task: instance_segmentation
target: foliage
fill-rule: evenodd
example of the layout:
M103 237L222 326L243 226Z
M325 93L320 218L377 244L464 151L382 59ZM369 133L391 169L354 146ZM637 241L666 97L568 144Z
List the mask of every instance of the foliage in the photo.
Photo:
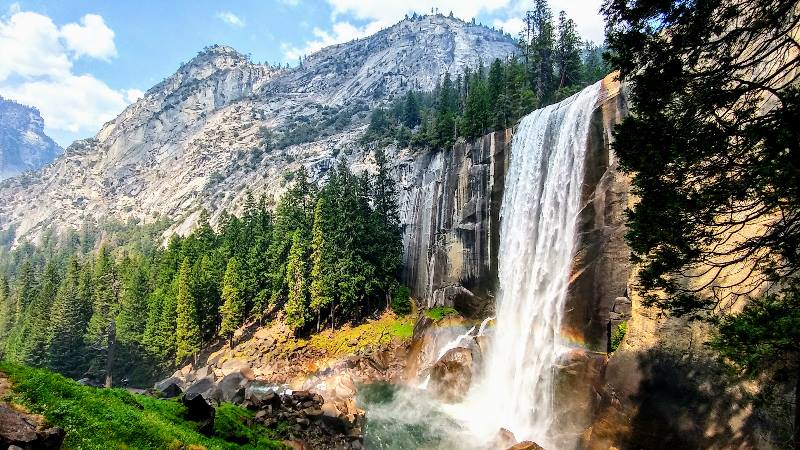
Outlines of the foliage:
M609 20L609 38L614 60L632 91L630 99L636 112L616 128L614 148L624 169L632 173L633 192L641 199L630 211L628 239L638 261L644 264L639 278L648 303L658 305L679 314L693 314L700 310L714 310L723 300L712 287L729 287L746 296L760 285L752 279L763 273L773 279L791 277L800 267L800 171L798 167L800 148L800 91L792 85L800 72L800 58L795 54L796 42L790 37L800 21L795 2L784 0L761 0L745 3L717 0L700 3L609 0L604 8ZM738 271L753 272L754 277L742 277L750 286L721 279L728 267ZM712 289L712 294L684 283L689 277ZM754 236L738 241L730 236L743 230Z
M611 332L611 336L610 349L612 352L616 350L622 342L626 334L627 330L627 321L623 321L613 328Z
M779 293L767 295L749 302L741 312L727 315L720 319L717 332L710 345L750 376L756 376L764 372L787 371L792 375L800 350L800 287L800 283L793 283Z
M447 317L451 316L455 316L459 315L458 311L451 307L435 307L425 311L425 315L430 319L435 321L439 321Z
M604 7L611 60L619 69L631 92L629 99L636 114L627 117L614 131L614 146L623 169L632 174L632 189L640 201L628 211L629 227L627 239L640 266L639 281L646 305L655 305L678 315L707 319L719 325L712 346L748 376L787 374L779 380L795 390L795 414L800 413L800 391L796 388L798 369L798 273L800 265L800 94L797 84L800 70L796 33L800 18L795 0L755 0L751 2L703 1L607 0ZM725 314L735 302L748 303L740 313ZM800 448L800 433L795 433L794 448Z
M49 368L77 377L146 385L155 376L187 361L218 336L230 339L247 320L261 320L267 315L282 311L287 323L299 334L327 326L333 327L359 321L389 306L402 258L402 238L397 209L397 192L384 155L379 151L376 155L378 174L352 174L344 159L328 172L328 182L320 188L309 181L305 168L299 169L288 192L279 200L274 213L268 210L265 198L257 202L247 191L241 217L222 212L217 231L210 226L207 212L201 211L196 229L186 237L172 236L164 249L146 242L147 232L125 231L136 243L117 238L106 241L93 237L89 231L75 241L58 242L54 236L46 235L40 247L26 244L0 258L0 267L7 267L0 289L0 310L9 312L0 319L0 347L10 361Z
M271 431L259 425L248 425L245 419L253 414L236 406L225 404L218 408L215 423L215 436L207 437L197 432L197 424L184 418L185 408L176 400L161 400L150 397L132 394L120 389L97 389L80 385L59 375L40 369L34 369L8 363L0 363L0 370L8 375L13 384L12 400L21 404L33 412L41 414L51 423L62 427L66 432L64 449L94 449L123 448L150 449L185 448L192 445L212 449L280 449L282 445L275 441Z
M396 314L403 315L411 313L412 309L411 296L411 291L407 286L399 285L395 290L392 297L391 308Z

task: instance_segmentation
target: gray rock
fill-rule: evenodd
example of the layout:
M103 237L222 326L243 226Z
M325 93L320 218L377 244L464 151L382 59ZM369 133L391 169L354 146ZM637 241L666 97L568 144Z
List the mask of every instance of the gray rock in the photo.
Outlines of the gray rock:
M194 382L186 391L186 395L195 395L200 394L207 400L213 402L220 402L222 397L221 392L215 383L213 377L204 377Z
M247 381L247 378L239 372L235 372L224 376L217 386L220 390L222 401L231 402L238 399L240 403L244 398L244 387Z

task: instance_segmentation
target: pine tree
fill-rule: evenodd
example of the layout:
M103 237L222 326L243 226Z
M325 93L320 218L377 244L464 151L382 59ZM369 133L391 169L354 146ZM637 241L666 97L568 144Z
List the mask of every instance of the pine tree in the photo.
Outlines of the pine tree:
M99 347L105 347L107 343L109 324L113 318L112 309L117 303L117 282L116 273L110 252L107 246L103 244L99 251L95 262L93 275L94 285L92 313L86 337L88 345Z
M0 353L5 344L6 339L13 325L14 315L14 306L11 299L11 294L6 276L0 276Z
M309 289L310 297L310 307L317 317L317 331L319 331L323 310L329 307L334 300L336 276L335 271L335 252L330 238L335 234L333 225L334 215L329 197L330 189L323 189L317 201L312 232L311 259L311 284Z
M142 341L148 315L148 296L149 292L147 274L147 268L142 260L138 258L126 261L123 265L124 271L120 299L120 309L116 319L117 336L120 342L127 343L141 343Z
M96 374L104 374L107 387L111 386L111 374L110 370L113 366L113 358L116 330L115 316L118 305L119 287L116 268L107 245L103 244L98 252L97 258L95 262L93 278L93 295L92 313L85 337L86 344L93 350L92 369Z
M22 331L23 341L21 346L20 361L33 366L43 367L47 365L49 354L49 347L52 339L50 321L50 311L60 283L58 269L53 259L46 263L35 299L26 308Z
M413 92L409 91L405 96L403 111L403 119L402 121L405 126L412 129L419 125L421 121L420 110L416 95Z
M486 80L478 73L473 78L470 84L463 118L462 133L469 138L475 138L481 136L486 132L489 121L490 106L489 101L489 93L487 89Z
M287 300L284 310L286 314L286 322L289 327L295 330L301 329L305 327L310 318L308 291L308 270L306 262L308 258L308 244L307 239L302 230L296 230L292 238L292 241L286 265L286 284L288 289Z
M64 278L58 290L51 312L52 333L53 337L49 349L49 368L70 377L80 376L85 369L85 355L83 338L89 319L87 312L91 307L90 299L81 295L81 281L82 270L74 256L67 265L67 270Z
M221 291L222 293L222 305L220 309L221 316L221 323L219 335L230 340L235 332L242 324L244 320L244 316L245 300L243 296L243 281L238 260L232 257L228 262L224 277Z
M176 363L178 363L186 357L195 355L200 350L201 340L200 331L197 319L197 312L195 300L192 296L190 288L190 280L191 268L188 258L185 258L180 267L176 283Z
M565 98L578 90L582 80L582 65L580 55L580 47L581 43L580 38L577 33L575 24L573 20L567 17L565 12L561 11L559 16L558 33L558 39L556 47L556 63L558 75L558 89L573 88L558 96Z

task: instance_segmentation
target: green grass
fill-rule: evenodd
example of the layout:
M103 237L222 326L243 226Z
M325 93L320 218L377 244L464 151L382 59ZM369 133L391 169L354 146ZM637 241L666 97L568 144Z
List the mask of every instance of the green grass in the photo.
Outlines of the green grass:
M452 307L436 307L425 311L425 315L429 318L435 321L441 320L449 316L456 316L460 314Z
M6 374L14 385L10 400L25 407L30 411L45 416L48 421L65 429L66 435L63 448L67 450L118 449L259 449L275 449L284 448L280 442L274 440L276 433L260 425L246 425L252 422L252 413L234 405L224 404L217 408L214 437L206 437L199 433L195 423L184 419L185 407L176 400L161 400L146 396L133 394L121 389L99 389L83 386L60 375L41 369L35 369L4 362L0 364L0 370Z
M388 313L375 320L353 327L348 327L338 330L334 333L323 332L312 336L307 340L298 340L313 348L326 350L328 356L333 357L345 355L366 347L375 347L387 344L396 339L404 340L410 339L413 333L414 318L410 316L397 316L392 313Z

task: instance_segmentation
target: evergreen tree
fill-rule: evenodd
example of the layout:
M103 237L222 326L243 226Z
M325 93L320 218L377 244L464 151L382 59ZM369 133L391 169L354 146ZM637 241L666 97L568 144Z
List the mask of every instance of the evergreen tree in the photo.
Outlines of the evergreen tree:
M622 168L631 173L633 189L640 201L628 212L628 241L640 267L638 287L646 304L658 306L674 314L708 319L719 326L715 346L749 375L774 381L777 389L795 392L794 416L794 448L800 448L800 338L797 332L800 291L800 139L800 90L796 82L800 67L797 48L798 9L794 0L758 0L744 3L715 0L700 2L633 0L609 0L605 6L611 60L631 90L630 99L636 111L615 128L613 146L620 158ZM741 312L728 315L731 302L745 302L746 297L754 297Z
M289 327L295 330L301 329L306 326L310 318L308 291L308 270L306 262L308 258L308 241L302 230L296 230L292 238L292 244L289 253L286 265L286 279L285 283L288 289L287 296L287 301L284 308L286 315L286 322Z
M487 130L491 110L489 102L490 97L487 88L486 82L480 74L476 74L470 84L463 118L462 133L469 138L474 138L483 135Z
M502 130L510 126L511 115L509 111L508 96L506 93L507 86L505 82L505 69L502 63L499 59L495 59L490 67L488 77L486 84L486 95L487 125L494 130Z
M222 305L220 309L221 316L221 323L219 335L230 340L237 329L243 324L244 316L245 300L243 296L243 282L238 261L236 258L231 258L228 262L224 277L221 291L222 293Z
M397 201L397 188L389 170L388 162L382 149L378 149L376 155L377 173L374 186L374 215L376 219L377 226L375 242L379 245L376 250L378 257L375 265L379 279L380 287L387 296L392 290L396 281L396 277L402 261L403 243Z
M317 331L319 331L323 311L334 302L336 277L335 268L335 252L333 243L330 239L334 236L334 212L329 198L330 189L325 187L320 194L315 211L314 222L312 232L311 259L311 284L309 289L310 297L310 308L316 314L317 324Z
M439 88L437 106L438 113L436 117L435 128L436 144L440 147L444 148L450 146L454 143L456 135L455 119L457 111L457 92L451 78L450 73L445 73L443 80Z
M416 95L412 91L406 92L403 108L403 116L402 121L405 126L412 129L419 125L421 121L420 110Z
M200 350L201 340L200 330L198 325L196 304L191 292L190 283L191 268L188 258L185 258L180 267L176 283L176 363L178 363L186 357L195 355Z
M119 312L116 318L116 328L119 341L125 343L142 343L148 314L148 296L149 292L148 281L148 268L142 260L138 258L133 260L129 259L123 263L123 271Z
M107 388L111 386L111 374L110 370L114 363L113 359L116 330L115 318L119 295L119 285L117 275L117 271L108 246L104 243L99 250L95 263L93 277L93 294L92 313L85 336L86 345L92 350L92 371L96 374L105 374Z
M11 295L7 278L4 276L0 276L0 354L1 354L7 337L14 324L14 310L15 306L12 302Z
M32 302L27 306L22 324L22 334L21 350L18 354L19 361L32 366L43 367L48 364L49 348L52 338L50 323L50 311L60 283L58 269L54 260L49 260L45 266L36 296Z
M556 48L556 61L558 76L558 89L569 88L575 86L576 88L568 91L569 95L573 91L577 92L577 86L579 86L582 80L582 68L580 54L580 47L581 43L580 38L577 33L575 24L573 20L567 17L565 12L561 11L559 16L558 33L558 40Z
M80 376L85 368L85 354L83 337L87 327L89 318L87 312L91 307L90 298L84 296L81 290L81 277L83 272L76 259L72 257L67 265L67 271L57 293L50 315L52 327L52 341L49 347L49 367L53 370L72 377Z

